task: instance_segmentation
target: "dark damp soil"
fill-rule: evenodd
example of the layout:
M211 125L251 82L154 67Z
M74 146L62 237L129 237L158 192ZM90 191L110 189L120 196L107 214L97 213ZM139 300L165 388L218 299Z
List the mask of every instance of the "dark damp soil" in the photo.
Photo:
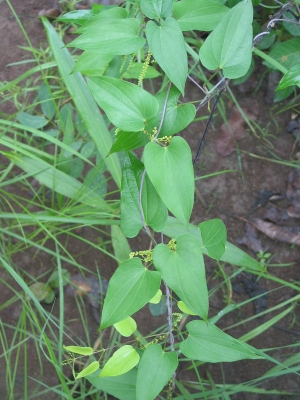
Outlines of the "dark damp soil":
M222 122L220 116L214 119L196 167L196 177L227 170L235 171L198 180L192 222L196 224L206 219L221 218L227 227L229 241L235 243L245 235L245 221L254 218L265 219L265 211L274 212L273 208L279 212L286 210L293 200L286 197L292 167L266 160L282 159L287 161L296 160L298 147L294 136L287 131L287 126L293 116L291 111L276 114L280 107L270 103L270 94L267 73L262 81L258 82L259 70L241 87L230 86L238 102L248 115L255 115L256 122L263 130L255 136L240 122L239 129L243 137L237 140L233 152L224 157L224 148L220 142ZM264 309L269 309L295 295L296 291L287 287L273 291L281 285L262 278L258 280L250 274L242 274L231 281L231 286L226 292L218 291L210 300L211 315L216 314L230 302L239 303L266 291L267 295L258 302L250 302L238 312L232 313L220 320L219 327L230 326ZM24 64L7 68L7 64L28 59L29 54L19 46L27 46L26 41L11 10L6 2L2 1L0 5L0 81L10 81L35 64ZM299 247L281 241L280 236L273 240L258 231L255 241L251 235L247 246L241 243L241 248L252 256L260 249L272 254L271 264L290 266L269 266L268 271L275 277L294 283L300 280L299 264L300 256ZM205 380L209 374L216 384L239 384L261 376L274 365L261 360L247 361L217 365L210 364L199 368ZM300 331L298 323L299 307L295 306L294 311L249 342L260 350L281 347L299 342ZM60 241L71 253L75 260L93 273L98 269L103 278L109 279L117 267L114 260L92 247L88 248L82 240L61 235ZM52 0L11 0L12 4L34 47L46 46L45 34L37 14L43 9L50 9L58 5ZM25 248L11 257L14 265L24 270L24 276L38 277L54 268L55 262L52 256L32 248ZM42 359L44 367L42 373L34 342L28 339L27 375L51 387L58 385L58 379L53 368ZM6 373L5 357L0 358L0 398L24 399L24 361L22 351L19 356L14 393L7 393L5 377ZM77 340L86 336L77 311L76 298L65 292L65 310L68 334ZM6 334L9 343L13 340L14 330L22 313L22 304L15 300L10 306L1 307L1 321L8 326ZM262 383L262 388L300 393L300 378L296 375L289 375ZM140 331L146 335L159 326L166 323L165 316L153 317L147 310L137 313L136 318ZM1 268L0 273L0 306L14 298L14 291L20 291L20 287ZM205 125L202 121L190 126L182 135L189 143L195 157ZM250 324L241 325L228 331L233 337L240 337L248 331L268 321L276 312L254 319ZM91 344L98 338L98 324L88 301L84 300ZM215 262L207 259L207 274L209 287L213 288L223 280ZM86 227L78 231L77 235L95 243L108 238L97 230ZM146 235L142 234L130 242L132 250L148 249L149 245ZM266 192L283 195L280 201L259 202L260 207L253 207L262 194ZM275 222L276 226L289 226L297 233L298 221L294 216ZM187 85L186 100L200 99L197 89L190 81ZM264 394L241 394L230 396L234 399L265 399ZM234 112L234 106L226 93L223 98L228 119ZM194 374L180 369L176 378L184 380L195 380ZM6 102L0 111L7 114L16 112L14 105ZM24 196L24 189L10 185L5 190ZM284 349L271 353L275 357L291 355L293 351ZM28 397L37 389L37 383L29 378ZM234 268L226 264L222 266L224 275L230 276ZM79 273L76 267L63 263L72 275ZM53 240L49 239L43 245L54 251ZM2 170L9 164L2 155L0 161ZM59 305L57 301L53 308L53 315L58 315ZM283 399L288 397L274 394L272 398ZM200 115L207 115L207 109L200 111ZM59 397L52 396L47 392L47 399ZM49 312L53 307L45 305ZM13 360L18 356L13 353Z

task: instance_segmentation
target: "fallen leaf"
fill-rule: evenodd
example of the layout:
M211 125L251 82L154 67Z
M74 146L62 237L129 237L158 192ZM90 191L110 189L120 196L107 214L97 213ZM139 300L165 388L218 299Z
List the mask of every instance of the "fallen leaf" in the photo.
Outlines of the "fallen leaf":
M272 207L266 211L263 215L263 220L265 220L276 223L280 221L286 220L288 217L286 210L280 210L280 211L276 208L274 207Z
M300 235L293 232L289 229L285 227L278 226L270 222L267 222L257 218L251 221L251 222L254 226L254 227L272 239L291 244L294 244L300 246Z
M59 17L61 13L62 12L58 9L56 8L52 8L50 9L46 9L48 10L42 9L38 14L39 17L43 16L48 18L51 19L55 19Z
M289 206L286 211L288 216L292 218L300 218L300 207L297 206L292 204L292 205Z
M258 238L256 229L250 224L245 223L245 231L246 231L243 237L236 240L237 244L246 246L255 253L258 253L259 251L263 251L263 248L261 242Z

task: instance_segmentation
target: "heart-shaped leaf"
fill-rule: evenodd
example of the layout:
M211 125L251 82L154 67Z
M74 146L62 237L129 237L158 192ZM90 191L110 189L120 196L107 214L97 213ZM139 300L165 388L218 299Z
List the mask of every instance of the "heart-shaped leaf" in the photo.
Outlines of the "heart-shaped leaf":
M238 78L246 74L251 65L252 51L252 31L253 9L252 2L248 0L247 2L243 1L239 3L227 12L221 21L205 41L200 50L200 60L205 67L210 70L222 69L225 77L232 79Z
M161 272L162 278L166 283L190 309L207 321L208 309L209 305L204 262L202 252L199 244L196 238L189 234L183 234L177 238L176 249L172 251L166 244L160 244L155 247L153 253L153 262L156 269Z
M80 72L90 76L101 76L108 64L110 63L114 56L113 54L106 54L100 53L100 54L89 51L84 51L79 57L76 62L74 67L73 72Z
M155 271L150 271L144 267L140 259L138 258L132 258L122 263L115 272L109 282L102 313L100 329L103 329L125 319L142 308L147 303L151 300L158 290L161 282L160 273Z
M176 88L172 87L169 94L168 100L163 123L158 137L170 136L181 131L187 127L193 120L195 116L196 112L195 106L189 103L185 104L178 104L178 99L180 95L180 91ZM159 103L159 109L157 113L154 118L149 121L149 126L147 130L151 132L154 127L158 127L160 122L161 117L164 107L166 96L166 92L164 92L159 94L156 98Z
M214 0L183 0L176 2L173 6L173 16L177 21L182 31L198 30L205 31L212 31L218 24L222 19L229 9L225 6L219 2Z
M236 339L225 333L209 322L199 321L194 321L190 322L186 325L189 335L187 339L180 343L179 347L183 354L190 359L213 363L220 362L230 362L245 359L257 359L262 358L254 352L252 347L243 342Z
M118 399L123 400L136 400L136 388L137 368L133 368L125 374L116 376L99 377L99 370L88 376L86 378L90 383L98 389L107 393L113 396Z
M126 151L133 150L146 145L150 140L148 136L143 132L129 132L119 131L117 134L116 139L112 146L108 155L112 154L115 152Z
M164 352L159 344L152 344L146 348L141 358L138 370L136 388L136 400L153 400L162 390L174 373L178 365L178 357L176 352Z
M222 220L220 219L212 219L199 224L199 230L200 228L203 244L203 245L207 251L207 254L212 258L219 260L225 252L225 247L227 235L226 228Z
M139 197L140 187L144 166L134 155L128 153L124 160L121 190L121 229L124 235L128 237L133 237L137 235L143 225L140 213ZM148 176L146 176L144 181L142 195L142 208L146 225L150 226L154 230L160 232L165 226L167 219L167 209L154 188Z
M92 18L90 18L81 25L76 31L76 33L80 33L87 32L93 29L94 30L98 29L100 24L104 21L108 21L109 19L112 23L117 19L123 19L127 18L128 14L126 10L124 8L118 7L114 7L110 8L106 7L103 7L101 11L101 12L98 13L94 12L94 14Z
M171 0L140 0L140 6L142 11L148 18L153 19L157 19L170 17L172 14L172 9L173 1Z
M97 24L89 26L85 29L83 33L69 44L66 46L97 52L102 52L106 54L123 55L131 54L137 52L145 43L145 39L139 35L140 27L140 21L136 19L101 19Z
M152 118L158 112L158 102L156 98L146 91L139 87L131 83L123 81L119 79L108 77L100 77L98 78L90 78L88 81L88 85L98 104L105 112L112 123L119 128L127 132L131 131L136 132L142 130L147 120Z
M299 64L300 52L300 38L293 38L284 42L280 42L273 46L271 51L268 55L280 64L287 69L289 69L295 65ZM263 62L270 68L274 69L276 68L272 64L268 62Z
M188 224L193 206L194 200L194 175L191 151L186 141L180 137L174 137L168 147L162 147L158 144L153 142L146 144L144 152L144 161L146 170L149 177L161 198L169 210L182 222Z
M182 94L184 94L184 89L187 76L188 68L187 55L185 47L185 42L180 28L176 20L171 17L161 21L161 26L152 21L148 21L146 28L146 34L150 50L159 65L174 85L179 89Z
M237 266L256 270L257 271L265 271L261 264L236 246L227 241L225 245L225 251L221 258L221 261ZM207 250L203 245L200 229L194 225L190 224L187 226L183 224L177 220L173 217L169 216L165 227L163 233L169 237L176 238L185 233L189 233L194 236L197 240L204 254L207 254Z

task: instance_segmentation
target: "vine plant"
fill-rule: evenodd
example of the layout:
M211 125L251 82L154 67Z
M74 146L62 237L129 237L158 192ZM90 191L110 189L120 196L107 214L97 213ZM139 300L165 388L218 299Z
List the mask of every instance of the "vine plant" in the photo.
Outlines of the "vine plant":
M76 32L80 34L69 46L84 50L77 60L74 71L86 74L89 89L115 130L115 141L109 153L127 152L123 163L121 190L121 230L126 237L133 238L144 228L151 240L151 249L131 253L129 259L120 265L110 280L102 312L100 330L113 326L126 338L135 332L137 327L132 315L150 302L159 302L162 293L161 284L165 287L168 310L168 333L151 342L121 345L103 366L97 359L77 375L76 379L85 376L98 388L122 399L153 400L169 382L167 397L172 397L178 363L181 358L206 362L230 362L243 359L271 358L264 353L223 332L215 325L221 315L209 318L209 301L203 253L216 260L221 260L259 272L264 271L262 266L226 240L226 228L220 219L205 221L196 226L189 223L194 203L194 173L192 155L189 145L181 136L175 136L192 122L197 108L191 103L178 103L179 95L184 96L190 55L207 69L223 74L220 85L206 95L203 105L212 97L211 93L220 93L231 79L242 77L250 69L253 41L253 6L250 0L241 1L231 9L216 0L132 0L126 2L124 7L107 7L94 5L91 11L74 11L63 16L59 20L80 25ZM173 293L177 295L180 312L196 316L186 325L188 336L174 335L182 314L172 313ZM197 53L185 41L184 32L192 30L210 32ZM160 76L155 65L164 73L161 90L155 95L144 89L144 79ZM67 345L65 349L73 354L92 355L93 349ZM141 147L144 147L142 162L133 151Z

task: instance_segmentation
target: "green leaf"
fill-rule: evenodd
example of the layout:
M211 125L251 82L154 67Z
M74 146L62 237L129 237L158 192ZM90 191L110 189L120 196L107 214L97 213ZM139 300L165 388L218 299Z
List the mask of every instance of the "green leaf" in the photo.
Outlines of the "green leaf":
M111 377L103 377L99 378L99 370L86 378L90 383L98 389L105 392L118 399L123 400L136 400L136 387L137 367L124 374L119 376Z
M103 108L109 119L113 124L122 130L136 132L141 130L144 128L144 124L158 112L158 102L155 97L141 88L131 83L114 78L108 77L100 77L88 79L88 84L91 91L100 107Z
M144 166L134 155L128 153L124 159L121 192L121 229L125 236L130 237L135 237L143 226L140 213L139 197L140 187ZM160 198L147 175L145 177L142 194L142 206L145 222L148 225L154 230L160 232L166 224L167 218L167 211L166 207Z
M180 91L176 88L172 87L169 94L164 120L158 137L170 136L181 131L187 127L192 122L195 117L196 111L194 104L178 104L178 99L180 95ZM149 122L148 130L150 134L154 127L158 127L160 123L161 116L163 112L166 95L166 91L155 96L159 103L159 109L156 115Z
M268 55L280 64L287 69L291 68L299 62L300 52L300 38L292 38L294 39L287 40L283 42L280 42L274 45ZM263 63L269 68L276 69L271 63L265 62Z
M59 288L59 283L60 277L62 280L62 285L65 286L70 280L70 272L67 270L63 268L61 269L61 273L58 272L58 270L54 271L51 275L49 279L49 285L53 288Z
M49 121L45 118L41 116L33 115L31 115L25 112L19 112L17 115L17 117L18 121L22 123L23 125L28 126L32 128L38 129L47 125Z
M264 271L263 266L256 260L251 257L246 253L240 249L236 246L227 241L225 245L225 251L220 260L236 266L242 267L258 271ZM185 233L189 233L197 239L203 253L207 255L207 250L203 246L203 244L200 229L194 225L190 224L188 227L177 220L173 217L168 216L167 224L163 231L166 236L177 239L175 238Z
M140 32L140 21L132 18L126 19L102 19L95 25L88 26L80 36L67 45L69 47L75 47L83 50L87 50L97 52L101 52L106 54L123 55L131 54L137 52L145 43L145 38L139 36Z
M207 321L208 309L208 294L205 273L205 267L202 252L199 244L196 238L189 234L183 234L178 237L176 243L176 250L171 250L166 244L160 244L155 247L153 251L153 262L156 269L161 272L162 278L166 283L190 309Z
M137 62L133 62L135 63L131 63L129 67L123 75L122 73L123 78L128 79L139 79L140 76L142 72L144 64ZM149 65L146 71L143 79L152 79L162 75L153 67L154 66Z
M232 79L238 78L246 74L251 65L252 51L252 33L253 7L251 1L242 1L227 12L221 21L201 46L199 55L202 63L207 69L212 70L222 69L225 77Z
M59 17L57 20L58 21L66 23L66 22L78 24L80 25L83 24L96 14L91 10L76 10L67 13Z
M86 32L93 28L93 29L97 29L102 22L110 20L112 22L117 19L123 19L127 18L128 14L126 10L124 8L118 7L114 7L110 8L106 7L103 7L102 10L93 16L93 18L88 19L83 25L76 30L76 33L81 33Z
M300 62L299 62L290 69L283 77L280 81L276 89L277 90L281 90L286 88L290 86L297 85L299 88L300 86Z
M198 315L195 313L191 310L186 305L183 301L178 301L177 304L178 308L184 313L190 315Z
M87 75L92 76L101 76L107 67L107 66L111 61L115 55L110 54L96 53L89 51L84 51L79 57L76 62L74 67L73 72L80 72Z
M93 373L99 369L99 361L94 361L85 368L76 376L75 380L85 377Z
M62 78L84 123L100 154L104 160L107 167L118 187L120 187L121 181L121 169L119 160L116 154L107 159L105 158L112 144L112 139L105 122L96 103L93 98L82 75L78 73L71 74L74 67L74 62L70 54L66 48L52 25L46 18L42 18L43 23L46 30L48 41L55 58Z
M173 1L171 0L140 0L140 6L142 11L148 18L153 19L157 19L171 17L172 13L172 9Z
M43 114L50 120L54 117L56 111L55 106L55 102L54 104L52 93L50 89L50 86L45 81L40 87L38 91L38 96L41 102L41 106Z
M300 36L300 32L299 19L297 24L296 21L289 12L287 12L283 14L284 18L287 19L294 21L292 22L283 21L283 25L286 30L294 36Z
M114 353L112 357L107 361L99 376L100 377L116 376L124 374L133 368L138 364L140 357L136 350L132 346L128 345L124 345Z
M131 253L131 249L127 240L123 233L118 225L112 225L111 228L111 237L113 250L116 257L119 263L121 263L129 258L129 254Z
M80 152L83 156L87 158L92 157L95 152L96 146L95 148L95 143L92 141L88 141L90 142L85 143L83 147L82 147Z
M48 296L53 297L51 302L53 301L54 295L53 288L52 290L51 286L45 283L39 282L35 282L29 286L30 289L38 301L41 302L46 300Z
M149 299L149 303L154 304L158 304L161 300L162 296L162 292L160 288L157 293L155 295L150 301Z
M122 336L127 337L131 336L136 330L137 329L137 325L135 321L132 317L127 317L127 318L113 325L114 327Z
M194 200L194 175L191 150L186 141L180 137L174 137L168 147L161 147L158 143L150 142L145 146L144 155L144 162L147 173L157 192L169 210L182 222L188 224L193 206Z
M222 362L231 362L246 359L257 359L261 358L254 352L253 348L249 346L245 343L238 340L225 333L209 322L199 321L192 321L187 324L186 327L189 333L189 337L178 345L183 354L190 359L195 360L200 360L204 362L209 362L213 363Z
M178 357L176 352L164 352L159 344L152 344L147 347L142 355L138 369L136 387L136 400L152 400L156 398L173 375L178 366Z
M89 347L73 346L63 346L64 349L69 352L81 355L88 356L93 354L94 352L93 348Z
M281 90L275 91L275 96L274 94L273 102L276 103L280 102L286 99L295 91L295 87L294 86L290 86Z
M142 308L155 294L159 288L161 280L159 272L151 271L144 267L140 259L138 258L132 258L122 263L110 279L104 303L100 329L102 329L121 321L130 316Z
M100 164L96 167L91 169L87 174L84 180L84 185L92 191L98 195L102 197L106 195L107 189L107 180L101 170L101 164Z
M226 228L222 220L220 219L211 219L213 220L206 221L199 224L199 230L200 228L203 244L206 249L209 257L219 260L225 252L225 247L227 235Z
M150 140L148 136L143 132L131 132L119 131L117 134L116 139L111 148L110 151L107 156L115 152L126 151L133 150L146 145Z
M212 31L218 24L222 19L227 12L230 9L217 1L213 0L183 0L176 2L173 6L173 16L177 21L182 31L198 30L205 31Z
M146 35L150 50L158 64L166 74L170 80L180 91L183 94L188 71L187 53L185 47L185 42L180 28L176 20L170 17L161 22L161 25L158 25L152 21L148 21L146 27Z

